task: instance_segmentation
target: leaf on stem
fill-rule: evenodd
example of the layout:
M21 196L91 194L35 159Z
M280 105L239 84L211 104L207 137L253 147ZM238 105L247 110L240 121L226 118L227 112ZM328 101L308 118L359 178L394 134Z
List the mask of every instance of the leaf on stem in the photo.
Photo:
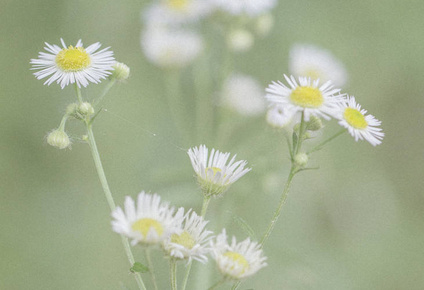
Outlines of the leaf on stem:
M133 266L130 268L130 272L133 273L147 273L149 270L150 269L146 266L138 262L135 262Z

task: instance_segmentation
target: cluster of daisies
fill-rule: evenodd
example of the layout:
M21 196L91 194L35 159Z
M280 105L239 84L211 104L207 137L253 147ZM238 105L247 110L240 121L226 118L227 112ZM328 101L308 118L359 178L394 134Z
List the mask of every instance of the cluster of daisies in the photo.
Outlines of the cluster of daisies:
M216 0L164 0L155 1L142 11L141 16L143 27L141 35L141 47L147 59L152 63L163 68L182 68L192 63L204 50L206 46L204 38L201 33L202 25L208 21L223 28L225 38L229 48L235 51L246 51L251 47L254 41L254 34L249 30L254 30L257 35L266 35L271 29L273 25L273 19L269 12L275 7L277 0L234 0L230 1ZM240 23L240 27L229 29L222 24L227 22Z
M166 256L178 260L207 262L209 253L215 260L219 270L226 279L239 280L249 277L265 266L266 259L259 243L252 241L248 238L241 242L237 242L234 236L229 243L225 228L216 238L212 232L206 229L208 222L192 210L185 211L182 207L177 210L168 203L162 201L158 195L141 192L135 202L130 196L126 198L123 210L118 206L112 214L112 227L114 231L131 239L133 245L140 245L146 247L156 246L164 251ZM219 196L234 182L248 172L251 168L245 168L247 161L235 161L235 156L229 161L230 154L212 150L209 155L205 145L189 149L188 153L197 176L199 184L205 196Z

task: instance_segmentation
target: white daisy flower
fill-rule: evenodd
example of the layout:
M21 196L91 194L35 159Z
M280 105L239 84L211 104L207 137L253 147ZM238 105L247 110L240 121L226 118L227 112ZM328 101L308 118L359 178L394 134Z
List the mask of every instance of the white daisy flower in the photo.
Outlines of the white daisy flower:
M272 105L268 110L266 116L266 120L268 124L272 127L277 128L284 128L289 126L292 122L294 118L294 114L291 112L285 109L286 108L282 105Z
M356 103L354 96L349 97L348 95L346 102L341 104L341 109L337 117L340 121L339 122L340 125L348 129L349 133L355 138L355 141L361 140L365 140L374 146L381 144L384 137L384 134L379 126L381 125L381 121L377 120L373 115L366 115L367 111L368 110L362 109L360 105Z
M217 6L224 11L234 15L239 15L246 14L252 17L254 17L264 13L268 12L276 6L278 0L230 0L232 1L224 0L214 0Z
M45 49L48 53L40 52L38 59L31 59L32 70L40 70L34 74L39 80L50 76L44 84L49 85L56 81L60 85L62 89L67 85L75 83L80 87L82 86L86 87L90 82L97 83L111 74L115 62L112 51L109 51L109 47L97 51L102 45L98 42L84 48L81 40L78 41L75 47L71 46L66 46L65 42L61 38L62 48L56 45L51 45L47 43Z
M264 112L266 105L263 96L263 89L259 82L255 79L249 76L241 74L232 74L226 81L224 85L223 92L223 104L228 107L232 109L242 115L247 116L256 116Z
M192 259L197 260L203 263L206 263L208 259L206 255L211 251L210 241L213 237L212 232L205 229L208 222L203 219L203 217L199 216L193 211L189 210L185 215L183 214L184 210L182 207L179 211L180 215L184 215L184 219L181 223L181 228L175 233L165 240L163 246L166 252L171 256L178 259L187 259L189 263Z
M118 206L112 213L112 217L115 219L112 222L112 227L114 231L127 237L132 239L132 245L139 243L146 245L153 245L161 242L175 232L181 217L177 215L176 217L173 216L175 209L165 202L161 202L160 196L156 194L148 194L143 191L138 195L137 206L131 197L126 197L124 206L125 212Z
M197 21L205 17L214 11L214 7L210 1L200 0L162 0L164 1L157 2L149 6L143 13L143 17L148 25L175 25L189 23Z
M177 30L173 31L163 28L148 27L142 34L141 41L141 46L147 59L154 64L166 68L181 68L191 63L200 53L203 49L203 40L200 34L191 31Z
M233 183L245 174L251 170L251 168L243 168L247 165L247 161L243 160L235 162L236 155L227 163L230 153L222 153L213 149L208 157L208 149L204 144L198 147L200 148L195 147L188 150L188 154L190 158L193 168L197 175L198 182L203 192L207 196L218 196L224 193L229 187Z
M338 60L328 51L312 45L294 45L290 51L289 58L289 69L290 73L298 77L302 76L305 77L309 77L312 79L319 79L323 82L331 80L333 84L339 87L343 86L347 80L347 73L343 64Z
M225 229L224 229L221 234L217 236L216 241L213 245L213 257L216 261L219 270L226 278L234 280L240 280L253 275L268 264L265 262L267 258L263 255L263 251L258 243L252 241L248 238L238 244L234 235L230 245L227 241L227 237Z
M343 95L339 95L335 96L335 94L340 92L340 89L334 89L330 80L319 87L319 80L311 80L311 78L299 77L299 83L297 83L295 78L292 75L290 78L285 75L284 76L290 87L288 87L281 82L272 82L265 91L269 92L266 96L267 100L271 102L271 105L282 105L288 113L293 115L297 112L303 112L304 114L305 121L309 121L310 116L317 116L329 120L331 116L335 116L339 110L340 103L343 102Z

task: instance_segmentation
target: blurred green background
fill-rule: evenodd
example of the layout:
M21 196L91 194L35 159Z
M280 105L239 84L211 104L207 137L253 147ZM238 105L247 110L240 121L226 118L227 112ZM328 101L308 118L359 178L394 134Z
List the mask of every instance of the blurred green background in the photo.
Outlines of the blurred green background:
M66 105L75 100L73 87L61 90L58 85L45 86L31 74L29 61L42 51L44 41L58 44L61 37L71 45L81 37L86 45L99 41L112 48L117 59L129 65L132 73L128 82L114 87L103 104L106 111L99 116L94 128L107 175L117 203L121 205L126 195L134 196L142 190L156 192L176 206L200 208L202 198L196 187L186 149L201 144L238 154L240 159L246 159L253 170L234 185L224 198L213 201L208 218L214 220L210 227L217 232L224 226L241 240L247 235L230 217L234 215L244 218L260 237L271 216L290 166L283 137L266 126L264 118L244 119L236 116L226 120L229 126L240 126L238 131L226 134L223 142L210 138L199 140L181 139L170 116L164 86L164 72L147 62L140 49L140 10L147 2L101 0L81 1L35 0L2 0L0 14L0 63L3 70L0 85L0 180L0 289L127 289L137 289L134 280L128 273L128 266L119 236L110 230L110 212L99 183L88 146L77 142L68 150L58 150L47 145L43 138L48 131L58 126ZM311 43L331 50L348 68L350 80L344 91L356 96L358 101L381 121L386 135L382 145L374 148L365 142L357 143L345 134L313 157L312 164L321 166L318 171L308 171L297 176L286 206L265 251L269 266L242 285L243 289L424 289L424 195L423 92L424 2L385 0L365 1L297 0L281 1L274 13L277 22L269 37L257 41L254 50L233 58L237 71L257 76L264 88L270 81L280 79L287 70L287 56L292 43ZM102 85L91 85L83 91L85 97L96 96L103 89ZM190 97L192 71L187 68L184 72L184 89ZM192 122L193 103L185 102L187 122ZM334 121L326 126L324 135L329 135L339 129ZM74 122L68 129L74 134L83 132L79 123ZM165 270L161 288L168 289L167 274ZM157 268L168 266L157 254ZM134 249L139 261L143 261L142 251Z

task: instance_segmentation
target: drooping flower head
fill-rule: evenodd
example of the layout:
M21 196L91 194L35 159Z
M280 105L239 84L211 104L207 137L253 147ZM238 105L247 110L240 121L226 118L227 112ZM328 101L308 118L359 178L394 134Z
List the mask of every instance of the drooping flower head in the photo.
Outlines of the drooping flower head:
M172 234L169 238L165 239L163 245L166 252L172 257L179 259L185 259L189 262L193 259L204 263L208 260L206 255L211 251L210 241L213 237L212 232L205 229L208 222L204 220L201 216L198 216L195 212L190 210L184 215L184 208L179 209L180 215L184 216L180 227L176 233Z
M347 82L347 73L343 64L338 60L328 51L312 45L295 45L290 49L289 62L289 69L290 73L297 77L309 77L313 80L319 79L323 83L331 80L334 85L341 87Z
M384 137L384 134L379 126L381 125L381 122L372 115L367 115L367 110L361 108L360 104L357 104L355 98L352 96L348 96L347 101L341 104L341 108L339 113L337 117L340 125L348 129L348 131L355 139L355 141L361 140L365 140L374 146L381 144Z
M293 115L298 112L302 112L304 115L305 121L309 121L310 116L314 116L321 117L328 120L331 116L335 116L339 110L340 103L343 102L343 95L334 95L340 92L340 89L334 89L330 80L322 85L319 85L319 80L311 80L311 78L299 77L298 82L296 80L293 76L289 77L285 75L284 76L289 86L284 85L281 81L271 83L266 90L268 93L266 96L267 100L273 105L281 104L289 115Z
M263 255L263 251L258 243L252 241L248 238L238 244L235 237L233 237L230 244L228 243L225 228L221 234L217 236L216 241L213 245L213 257L216 261L219 271L227 278L233 280L240 280L246 278L255 274L263 267L267 266L266 261L267 258Z
M60 85L62 89L67 85L75 83L80 87L82 86L86 87L90 82L94 83L98 83L103 79L110 75L115 62L112 51L108 51L110 47L97 51L102 45L98 42L84 48L82 41L80 39L75 46L66 46L65 42L61 38L62 48L56 45L51 45L47 43L45 49L48 53L40 52L38 59L31 59L32 69L38 71L33 74L39 79L49 77L44 84L49 85L55 81Z
M243 160L235 162L236 155L228 162L231 153L222 153L214 149L212 149L208 157L208 149L204 144L198 147L190 148L188 152L193 168L197 175L198 182L205 196L218 196L224 193L232 183L236 181L245 174L251 170L251 168L245 168L247 161Z
M131 239L133 245L140 243L144 245L153 245L158 244L171 235L177 229L179 218L173 216L175 209L165 202L161 202L160 196L156 194L148 194L143 191L138 195L137 206L131 197L126 197L124 207L125 211L118 207L112 212L112 216L114 219L112 222L112 227L114 231Z

